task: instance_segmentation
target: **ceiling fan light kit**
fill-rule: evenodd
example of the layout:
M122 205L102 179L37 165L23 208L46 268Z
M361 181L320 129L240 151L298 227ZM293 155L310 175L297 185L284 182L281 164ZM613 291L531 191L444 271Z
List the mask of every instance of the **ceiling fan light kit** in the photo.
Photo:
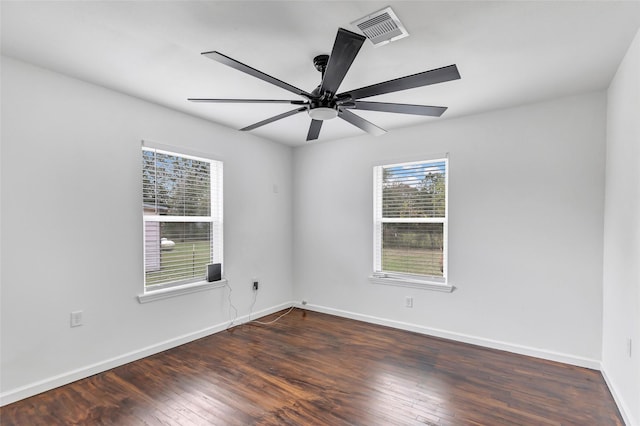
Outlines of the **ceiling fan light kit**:
M363 35L339 28L330 55L318 55L313 59L314 67L323 75L320 85L310 92L305 91L251 67L216 51L202 53L202 55L297 95L304 100L268 99L235 99L191 98L187 100L194 102L229 103L282 103L296 105L295 109L274 116L240 129L245 132L288 117L306 111L312 120L309 129L306 141L318 139L323 122L337 117L372 135L385 134L385 130L354 113L350 110L364 110L438 117L448 108L439 106L416 105L380 102L359 101L364 98L460 79L460 75L455 64L339 93L339 87L366 39Z
M338 117L338 111L336 108L326 107L316 107L308 109L308 114L312 119L324 121L325 120L329 120Z

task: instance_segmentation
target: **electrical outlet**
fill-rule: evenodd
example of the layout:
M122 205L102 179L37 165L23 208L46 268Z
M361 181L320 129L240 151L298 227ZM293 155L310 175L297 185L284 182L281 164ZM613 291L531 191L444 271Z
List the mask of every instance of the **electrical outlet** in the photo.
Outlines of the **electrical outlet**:
M409 296L408 295L405 299L405 306L408 308L412 308L413 306L413 297Z
M259 282L256 280L254 280L253 283L253 290L256 291L259 289Z
M81 326L83 323L83 311L75 311L70 313L70 326L73 327Z

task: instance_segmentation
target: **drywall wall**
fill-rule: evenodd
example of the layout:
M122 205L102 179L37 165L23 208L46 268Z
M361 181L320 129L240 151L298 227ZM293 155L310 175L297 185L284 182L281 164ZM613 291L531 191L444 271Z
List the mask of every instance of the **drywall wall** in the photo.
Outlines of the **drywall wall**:
M291 149L4 57L2 65L2 289L1 392L3 403L64 382L220 329L231 316L226 290L214 290L141 305L134 298L141 292L142 266L139 171L141 138L207 153L225 161L225 268L240 317L247 313L253 299L249 282L258 275L262 286L254 311L268 311L284 305L293 298L309 301L309 308L594 367L599 364L601 349L602 230L604 195L605 94L599 92L405 129L377 138L367 136ZM436 153L450 153L450 281L457 289L451 294L374 284L367 281L372 265L372 165L377 162L409 159ZM85 326L69 328L69 312L84 309ZM414 308L404 308L404 296L414 296Z
M436 121L424 126L395 130L379 137L364 136L347 140L310 145L294 150L294 295L298 301L307 300L309 308L597 368L601 352L602 235L604 186L605 93L598 92L457 119ZM456 291L447 293L370 283L368 277L372 272L372 164L417 158L440 153L449 153L449 278ZM413 308L405 308L405 296L413 296Z
M261 286L253 312L290 306L292 288L291 219L292 148L221 127L162 107L3 57L2 62L2 187L1 392L5 403L205 334L225 328L231 316L227 289L215 289L140 305L135 297L143 291L141 199L141 139L190 149L224 160L225 269L239 317L248 314L252 302L251 277L259 277ZM84 310L84 326L70 328L70 311Z
M603 370L618 404L625 412L627 424L640 426L640 119L640 31L636 36L620 66L608 90L607 107L606 182L604 239L603 312L603 349L602 358ZM630 356L629 340L633 341Z

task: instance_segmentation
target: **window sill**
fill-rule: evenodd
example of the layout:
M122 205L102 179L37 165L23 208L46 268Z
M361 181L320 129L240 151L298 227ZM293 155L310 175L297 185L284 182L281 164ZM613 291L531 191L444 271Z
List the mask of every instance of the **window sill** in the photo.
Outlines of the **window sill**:
M450 293L454 290L453 286L443 282L415 279L406 277L392 276L384 274L376 274L369 276L369 280L373 283L376 284L400 286L437 291L446 292Z
M161 289L144 293L137 296L139 303L146 303L187 294L223 287L227 284L226 278L219 281L209 282L205 281Z

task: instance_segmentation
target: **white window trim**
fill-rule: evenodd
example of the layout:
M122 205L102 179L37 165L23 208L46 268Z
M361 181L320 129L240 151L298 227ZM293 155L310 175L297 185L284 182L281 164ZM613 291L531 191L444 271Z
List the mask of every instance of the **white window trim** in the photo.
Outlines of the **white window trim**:
M449 192L449 157L448 153L427 156L414 157L385 161L379 161L373 164L374 169L373 180L373 188L376 188L383 166L387 167L407 163L418 163L442 160L446 161L445 188L445 207L443 261L443 277L436 277L419 275L383 272L373 272L368 278L371 283L376 284L397 286L445 292L451 292L456 288L448 281L448 244ZM373 211L374 233L373 255L374 265L381 264L380 260L382 243L381 238L381 233L378 227L384 222L405 222L442 223L442 219L437 218L389 219L377 217L377 194L374 194L374 207Z
M416 156L398 157L392 159L382 160L378 160L371 163L372 167L379 166L392 166L407 163L418 163L435 161L444 159L449 157L449 153L447 152L440 153Z
M156 290L148 291L137 296L138 302L142 304L155 301L174 297L197 292L219 288L226 286L228 282L225 278L221 280L213 282L202 281L178 286L174 286Z
M174 285L160 285L156 288L148 288L143 284L143 292L137 296L137 300L141 304L207 290L224 287L229 284L223 272L223 279L211 282L207 281L200 281ZM219 162L223 165L224 161L218 157L192 150L158 143L147 140L141 140L142 149L151 149L162 153L174 155L180 155L187 158L192 158L197 160L206 159ZM220 228L220 247L224 247L224 237L222 233L224 228L223 219L218 216L214 216L213 210L211 217L190 216L183 220L183 217L171 217L156 215L143 216L143 224L148 220L179 221L200 221L212 219L212 224L217 221ZM211 188L211 200L217 199L217 204L221 206L219 212L222 213L223 209L223 198L219 193L215 197L213 185ZM219 261L224 266L224 248L219 254ZM223 176L221 172L218 177L220 181L220 186L224 189ZM143 249L143 257L146 256Z
M224 158L215 154L191 149L187 148L164 144L153 141L147 140L141 140L141 146L146 148L158 150L158 151L173 154L178 154L184 157L191 157L195 159L201 159L203 158L216 161L224 162Z
M375 273L369 276L369 281L375 284L398 286L437 291L446 292L452 292L455 287L448 283L436 281L437 276L430 279L423 279L413 278L407 275L382 273Z

